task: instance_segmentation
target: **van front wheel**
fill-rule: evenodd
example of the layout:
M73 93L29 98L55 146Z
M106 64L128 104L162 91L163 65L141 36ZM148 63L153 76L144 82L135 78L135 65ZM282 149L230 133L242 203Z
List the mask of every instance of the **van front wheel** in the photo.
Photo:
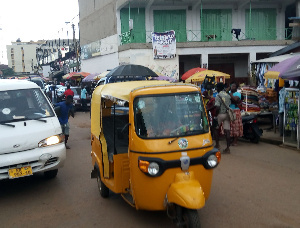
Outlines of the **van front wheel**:
M44 175L47 179L51 179L56 177L58 172L58 169L54 169L56 170L45 171L44 174Z
M100 176L98 174L97 179L98 188L100 193L100 194L103 198L107 198L109 195L109 190L106 186L101 180Z

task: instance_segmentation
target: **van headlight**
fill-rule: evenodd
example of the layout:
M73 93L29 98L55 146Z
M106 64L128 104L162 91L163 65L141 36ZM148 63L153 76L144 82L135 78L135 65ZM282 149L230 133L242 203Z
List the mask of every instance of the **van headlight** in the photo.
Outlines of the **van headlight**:
M60 143L64 141L64 135L62 134L58 134L60 135L55 135L42 140L38 143L38 147L43 147L53 145Z
M138 162L140 170L145 173L150 175L151 176L156 176L159 172L159 164L155 162L151 162L147 161L139 160L139 162Z

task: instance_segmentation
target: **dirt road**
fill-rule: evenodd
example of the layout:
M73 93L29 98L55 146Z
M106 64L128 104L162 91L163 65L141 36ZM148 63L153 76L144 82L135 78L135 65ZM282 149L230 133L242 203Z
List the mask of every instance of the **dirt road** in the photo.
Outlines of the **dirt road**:
M0 227L126 227L174 227L171 221L167 217L165 212L157 212L137 211L124 202L119 195L112 194L108 199L102 199L99 195L95 179L90 179L91 164L90 153L90 122L89 113L77 113L75 118L70 120L71 127L70 140L71 149L67 151L67 159L64 167L60 169L57 177L52 180L45 180L42 175L35 175L30 177L0 182ZM300 152L264 143L254 144L247 142L239 142L239 146L233 147L231 155L224 155L220 164L215 171L210 198L203 209L198 211L203 228L262 227L300 227Z

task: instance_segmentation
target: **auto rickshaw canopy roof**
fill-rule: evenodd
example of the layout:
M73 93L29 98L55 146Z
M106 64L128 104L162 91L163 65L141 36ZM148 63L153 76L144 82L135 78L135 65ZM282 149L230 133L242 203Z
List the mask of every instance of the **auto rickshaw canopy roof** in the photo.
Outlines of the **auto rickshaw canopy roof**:
M150 80L148 81L132 81L128 82L110 83L103 85L97 87L94 92L93 96L96 95L112 100L116 100L116 99L129 102L130 97L130 93L134 90L147 87L160 86L166 85L170 85L173 84L167 81Z

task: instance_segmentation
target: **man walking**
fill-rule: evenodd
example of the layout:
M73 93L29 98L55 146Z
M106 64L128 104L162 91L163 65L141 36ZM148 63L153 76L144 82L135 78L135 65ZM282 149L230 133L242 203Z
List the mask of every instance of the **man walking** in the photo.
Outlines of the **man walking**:
M228 112L227 114L227 110L226 105L228 108L231 103L231 99L229 95L224 90L224 84L222 83L217 83L216 87L218 94L215 99L216 113L217 117L213 117L218 120L218 125L215 129L215 135L216 145L215 147L219 149L220 148L219 139L219 129L221 124L223 123L223 126L226 138L227 147L223 151L223 153L230 153L230 120Z
M65 98L67 98L68 95L69 97L69 95L73 97L74 97L74 92L70 89L70 85L68 83L66 91L64 93Z
M67 143L69 136L69 130L70 128L68 120L70 114L74 119L73 101L73 96L69 95L66 98L66 100L55 104L55 107L60 107L60 114L58 117L58 119L61 125L62 131L62 132L65 136L65 141L66 149L70 149L70 148L67 144Z

